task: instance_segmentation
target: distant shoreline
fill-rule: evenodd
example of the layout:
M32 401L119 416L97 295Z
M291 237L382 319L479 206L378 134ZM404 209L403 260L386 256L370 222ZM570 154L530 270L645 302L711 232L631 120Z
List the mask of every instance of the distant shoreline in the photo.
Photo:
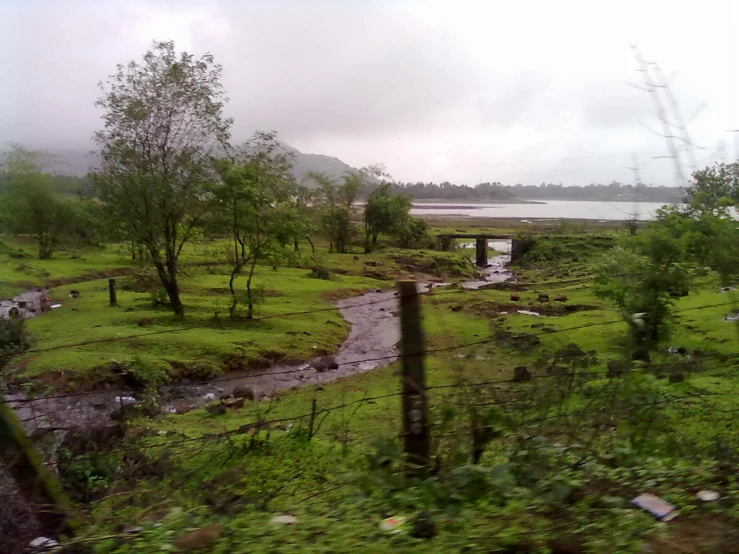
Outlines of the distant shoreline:
M425 198L421 199L413 198L412 201L413 205L438 204L440 206L424 206L428 209L479 209L479 205L500 204L510 205L511 204L546 204L545 201L526 200L516 199L505 199L501 200L495 199L474 199L470 200L462 199L457 200L453 199L439 199Z

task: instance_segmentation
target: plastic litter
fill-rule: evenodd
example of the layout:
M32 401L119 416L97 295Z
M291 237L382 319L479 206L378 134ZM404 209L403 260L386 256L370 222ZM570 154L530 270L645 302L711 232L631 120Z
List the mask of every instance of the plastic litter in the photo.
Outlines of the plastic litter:
M45 537L37 537L29 543L30 548L45 550L51 549L56 547L60 544L56 540Z
M118 404L134 404L137 402L135 398L128 396L116 396L114 401Z
M380 525L380 529L386 532L394 534L399 533L403 531L403 527L407 521L407 518L404 516L392 516L394 517L387 518L381 521Z
M62 307L62 304L60 303L56 303L58 304L53 304L49 307L51 307L51 309L56 309Z
M709 502L714 501L719 499L720 495L718 492L711 490L701 490L695 495L698 499L704 502Z
M287 515L279 515L273 517L270 521L273 523L285 524L289 525L293 524L297 522L297 518L295 516Z
M528 315L540 317L540 313L534 312L535 311L523 310L518 310L518 313L524 315Z
M216 399L215 394L211 393L208 393L203 396L204 400L209 401L213 401Z
M672 520L678 515L676 507L656 496L646 493L640 495L632 500L631 502L637 506L661 520L665 522Z
M730 322L734 322L739 321L739 312L734 312L732 313L727 315L722 319L725 321Z

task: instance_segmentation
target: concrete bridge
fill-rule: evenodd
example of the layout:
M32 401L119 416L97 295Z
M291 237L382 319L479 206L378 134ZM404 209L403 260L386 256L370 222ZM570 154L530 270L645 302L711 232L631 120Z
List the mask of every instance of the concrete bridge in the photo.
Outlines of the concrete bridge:
M447 251L455 249L455 239L474 239L476 244L476 265L480 267L486 267L488 264L488 251L487 244L489 240L511 240L511 261L514 262L533 246L533 240L529 239L520 239L511 234L486 234L464 233L458 233L456 234L443 234L437 235L437 239L440 249Z

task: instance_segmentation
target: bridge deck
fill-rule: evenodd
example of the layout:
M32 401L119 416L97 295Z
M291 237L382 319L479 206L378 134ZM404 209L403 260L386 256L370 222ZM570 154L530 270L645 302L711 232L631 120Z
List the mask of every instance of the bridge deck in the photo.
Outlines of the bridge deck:
M511 234L478 234L470 233L468 234L443 234L437 235L438 238L445 237L443 238L458 239L474 239L478 238L487 239L511 239L515 236Z

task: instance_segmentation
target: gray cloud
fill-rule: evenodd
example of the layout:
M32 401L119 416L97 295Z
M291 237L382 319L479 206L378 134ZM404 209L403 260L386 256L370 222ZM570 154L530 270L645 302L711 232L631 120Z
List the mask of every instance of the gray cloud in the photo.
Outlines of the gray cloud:
M471 0L454 5L430 0L381 0L362 2L296 0L239 2L235 0L168 1L0 0L0 142L15 141L42 148L90 148L90 135L101 123L93 103L99 92L96 85L120 63L139 58L153 40L174 39L178 47L198 54L209 50L224 67L223 81L231 99L228 110L235 119L234 137L244 139L256 129L276 129L285 140L301 150L331 155L357 166L383 160L398 178L467 181L503 179L509 182L558 181L580 183L632 178L623 159L635 151L646 160L665 149L662 140L643 129L642 122L657 129L649 96L623 84L638 77L628 45L636 41L670 70L682 71L674 89L687 113L706 100L711 106L692 127L696 140L713 148L739 112L732 102L739 90L729 62L739 23L725 0L713 0L699 12L664 2L644 7L636 0L628 0L604 22L586 0L555 7L548 3L505 4ZM670 165L657 161L644 172L651 181L672 182ZM691 25L691 42L670 29ZM716 13L730 14L717 22Z

